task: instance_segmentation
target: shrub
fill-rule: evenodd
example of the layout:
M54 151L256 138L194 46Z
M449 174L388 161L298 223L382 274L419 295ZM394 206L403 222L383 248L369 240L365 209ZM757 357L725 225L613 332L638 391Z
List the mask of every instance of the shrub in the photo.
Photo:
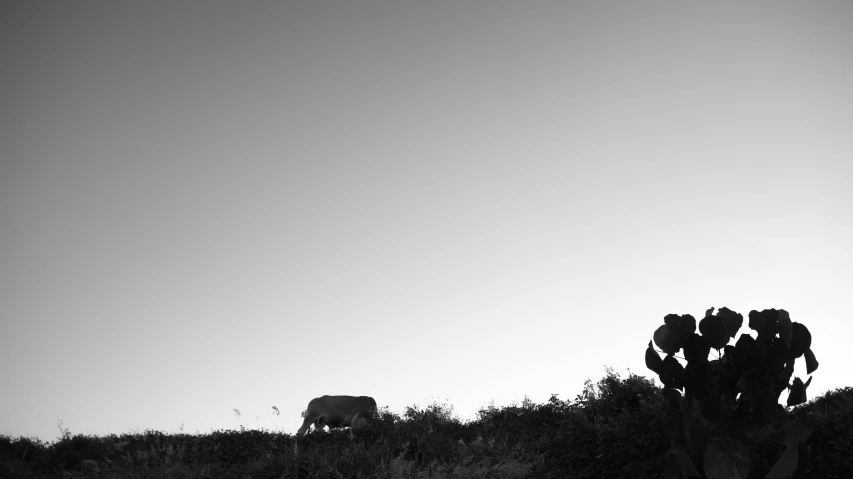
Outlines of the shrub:
M605 377L595 385L588 381L583 393L577 397L573 404L562 402L553 396L549 404L558 419L559 429L544 448L544 464L538 474L547 477L600 478L655 478L661 476L667 445L658 417L662 399L660 391L651 381L632 373L624 381L612 369L607 369Z
M796 408L792 413L792 417L796 418L807 417L815 427L811 437L811 451L810 472L812 477L831 478L847 478L853 470L853 457L850 453L851 444L853 444L853 388L848 387L828 392L810 403Z

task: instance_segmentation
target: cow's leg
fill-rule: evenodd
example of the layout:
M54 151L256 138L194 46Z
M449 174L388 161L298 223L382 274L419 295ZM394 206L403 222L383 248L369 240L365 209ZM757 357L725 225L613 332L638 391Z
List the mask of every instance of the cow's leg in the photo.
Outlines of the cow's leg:
M323 432L324 428L326 424L325 417L323 416L318 416L314 422L314 426L315 426L314 432L317 433Z

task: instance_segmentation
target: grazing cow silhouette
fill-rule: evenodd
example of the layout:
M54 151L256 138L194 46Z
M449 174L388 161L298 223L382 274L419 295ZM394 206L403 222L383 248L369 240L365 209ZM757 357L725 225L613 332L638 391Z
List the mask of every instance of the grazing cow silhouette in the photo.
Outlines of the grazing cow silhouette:
M374 418L377 412L376 402L372 397L364 396L324 396L309 401L308 407L304 414L304 421L297 433L297 437L304 435L313 423L317 432L325 426L332 428L343 427L355 427L361 420Z

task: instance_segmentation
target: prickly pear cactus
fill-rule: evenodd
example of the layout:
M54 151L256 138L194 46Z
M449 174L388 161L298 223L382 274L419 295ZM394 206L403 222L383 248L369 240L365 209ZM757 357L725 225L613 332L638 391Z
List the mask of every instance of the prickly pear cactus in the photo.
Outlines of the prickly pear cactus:
M799 378L792 379L796 359L804 358L809 376L817 369L818 363L811 349L811 334L805 326L791 320L787 311L773 309L749 312L748 325L758 335L741 334L733 346L729 344L745 322L742 315L723 307L715 314L711 307L697 326L693 316L669 314L653 336L654 343L666 356L662 359L650 340L645 354L646 366L659 375L667 405L662 420L665 431L672 444L665 463L666 479L705 477L710 479L759 477L759 461L774 464L765 478L806 477L810 452L806 443L812 427L805 417L793 422L779 400L783 391L789 391L786 403L788 407L804 403L811 376L805 383ZM776 457L760 458L746 445L751 432L771 427L779 445ZM704 470L704 477L698 470L690 455L699 458Z

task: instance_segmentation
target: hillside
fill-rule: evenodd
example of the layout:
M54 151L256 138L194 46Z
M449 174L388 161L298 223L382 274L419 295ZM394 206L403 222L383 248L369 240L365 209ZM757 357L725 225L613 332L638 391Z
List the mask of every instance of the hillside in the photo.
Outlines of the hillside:
M402 416L383 410L380 421L354 432L347 429L309 435L297 441L293 435L257 430L223 430L200 435L166 434L156 431L100 437L66 434L53 444L31 439L0 437L0 477L179 478L255 477L260 478L295 477L440 478L490 477L663 478L669 442L661 426L661 412L665 404L660 388L650 380L630 373L624 380L610 369L598 383L588 383L583 392L570 402L555 396L542 405L529 401L504 407L481 410L475 420L465 422L454 416L452 406L436 404L423 408L410 406ZM830 392L790 411L792 417L809 416L815 427L809 441L811 477L844 477L853 467L848 451L853 439L853 387ZM772 458L762 458L762 466L749 477L765 477ZM765 450L773 441L756 433L756 450Z

